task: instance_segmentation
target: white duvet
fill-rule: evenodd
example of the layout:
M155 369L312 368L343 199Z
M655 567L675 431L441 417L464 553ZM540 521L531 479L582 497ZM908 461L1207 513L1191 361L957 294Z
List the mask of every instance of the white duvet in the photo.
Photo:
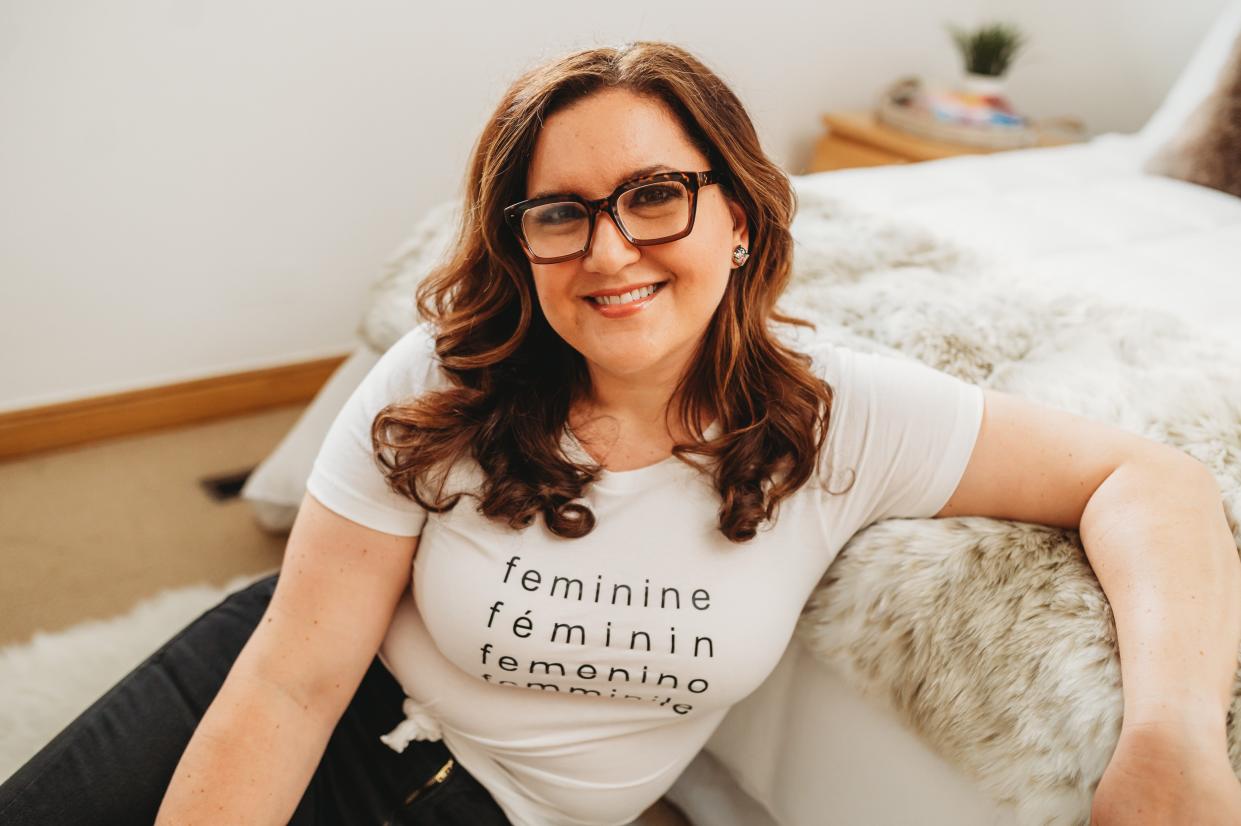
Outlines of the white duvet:
M1045 290L1057 288L1076 295L1090 292L1176 313L1233 338L1241 337L1241 200L1222 192L1140 171L1150 146L1141 136L1109 133L1084 144L951 158L927 163L847 170L798 177L797 190L824 193L854 206L917 222L937 234L1003 259L1007 269L1020 269Z

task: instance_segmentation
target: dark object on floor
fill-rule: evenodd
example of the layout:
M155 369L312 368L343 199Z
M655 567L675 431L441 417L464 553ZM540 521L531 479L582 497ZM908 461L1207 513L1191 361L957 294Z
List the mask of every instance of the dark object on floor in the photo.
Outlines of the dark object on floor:
M243 471L201 479L200 483L211 498L217 501L222 501L238 497L243 486L254 469L253 467Z

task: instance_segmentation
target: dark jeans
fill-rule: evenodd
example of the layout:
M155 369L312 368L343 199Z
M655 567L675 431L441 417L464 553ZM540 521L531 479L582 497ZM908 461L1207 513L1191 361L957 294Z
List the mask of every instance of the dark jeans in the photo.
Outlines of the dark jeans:
M176 766L195 729L266 608L278 578L274 574L230 595L187 626L103 695L0 786L0 822L9 826L152 824ZM409 824L489 826L510 823L488 792L456 760L446 779L406 801L453 756L441 741L412 740L399 755L378 739L403 719L404 690L376 657L335 729L290 823L299 826L335 824Z

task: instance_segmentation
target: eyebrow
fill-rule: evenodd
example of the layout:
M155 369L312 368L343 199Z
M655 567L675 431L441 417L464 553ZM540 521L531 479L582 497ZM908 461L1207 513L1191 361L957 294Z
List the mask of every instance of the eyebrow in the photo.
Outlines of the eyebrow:
M631 171L614 184L613 190L622 184L632 180L665 171L677 171L674 167L661 163L655 163ZM556 195L575 195L579 193L557 190L545 190L530 196L530 200Z

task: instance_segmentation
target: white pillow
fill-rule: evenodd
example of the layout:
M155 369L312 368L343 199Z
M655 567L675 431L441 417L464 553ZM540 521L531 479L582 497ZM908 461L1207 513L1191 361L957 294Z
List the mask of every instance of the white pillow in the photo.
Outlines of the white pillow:
M242 498L249 501L258 523L272 533L287 533L291 528L301 503L313 464L330 426L350 395L381 356L362 343L330 377L292 428L278 445L250 475L239 493Z
M438 203L429 209L402 245L385 263L383 272L372 286L369 307L358 329L359 336L374 350L383 353L403 335L414 327L418 320L414 297L415 288L431 270L443 261L452 250L462 213L462 200L458 198Z
M1218 76L1228 60L1233 44L1241 33L1241 0L1232 0L1216 19L1159 107L1137 134L1141 146L1139 163L1145 161L1179 132L1189 117L1215 88Z

